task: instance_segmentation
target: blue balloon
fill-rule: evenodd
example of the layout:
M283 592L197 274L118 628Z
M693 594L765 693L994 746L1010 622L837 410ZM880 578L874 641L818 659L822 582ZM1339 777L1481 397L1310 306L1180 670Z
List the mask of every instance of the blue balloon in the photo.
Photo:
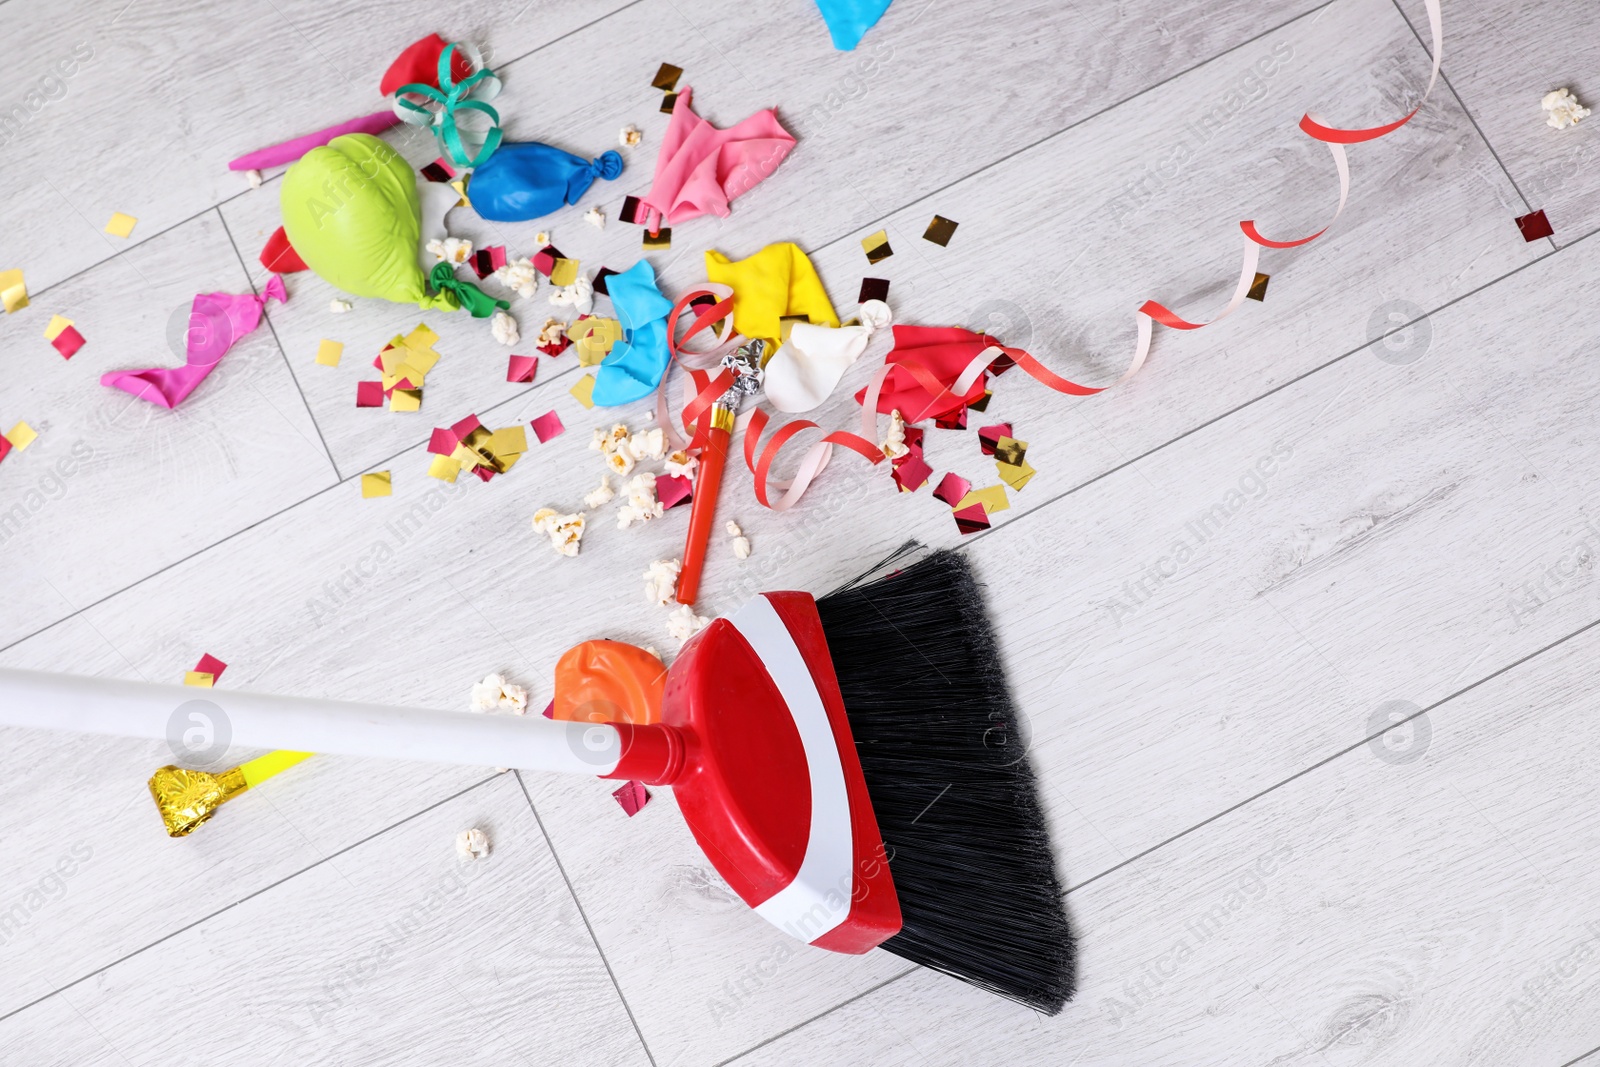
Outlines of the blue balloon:
M484 219L504 222L525 221L549 214L566 205L576 204L597 176L612 181L622 173L622 157L614 150L607 151L591 162L543 143L503 143L488 159L473 170L467 194L473 210Z
M674 305L658 289L653 268L647 260L641 259L626 271L607 276L606 287L618 319L626 332L624 340L616 342L597 370L591 398L597 406L608 407L629 403L647 396L656 389L670 362L665 323Z

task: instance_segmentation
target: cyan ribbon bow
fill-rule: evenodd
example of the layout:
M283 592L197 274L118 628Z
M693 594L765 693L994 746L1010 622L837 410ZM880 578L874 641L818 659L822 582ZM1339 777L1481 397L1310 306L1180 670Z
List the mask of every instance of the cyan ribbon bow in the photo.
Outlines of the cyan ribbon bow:
M505 310L509 309L509 301L492 298L472 283L459 280L454 273L454 265L446 261L434 265L429 276L429 283L435 291L452 295L460 306L466 308L474 318L489 318L497 309Z
M438 69L439 88L422 83L410 83L395 90L394 107L397 116L411 125L431 127L448 157L456 164L465 167L475 167L487 159L502 142L499 113L485 102L499 94L501 82L484 64L478 49L471 44L451 43L441 53ZM475 111L488 116L490 123L486 132L460 129L457 111ZM458 84L452 78L452 60L458 47L476 72ZM422 103L409 100L408 95L424 98ZM476 155L471 150L469 143L477 145ZM429 103L438 105L436 111Z

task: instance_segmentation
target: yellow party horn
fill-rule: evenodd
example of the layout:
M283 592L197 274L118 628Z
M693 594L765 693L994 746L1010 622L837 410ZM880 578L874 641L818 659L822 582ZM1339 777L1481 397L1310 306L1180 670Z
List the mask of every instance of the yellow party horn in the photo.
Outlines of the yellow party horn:
M160 767L149 780L148 785L169 836L174 838L186 836L212 817L223 803L310 757L313 753L282 750L270 752L231 769L216 774L169 765Z

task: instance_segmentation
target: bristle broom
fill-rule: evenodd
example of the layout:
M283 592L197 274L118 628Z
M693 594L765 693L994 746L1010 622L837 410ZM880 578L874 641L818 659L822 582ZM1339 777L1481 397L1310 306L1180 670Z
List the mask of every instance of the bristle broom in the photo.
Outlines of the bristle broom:
M942 550L884 578L831 593L817 602L873 808L885 845L905 926L881 946L889 952L1055 1016L1075 991L1074 947L1035 779L978 586L963 556Z

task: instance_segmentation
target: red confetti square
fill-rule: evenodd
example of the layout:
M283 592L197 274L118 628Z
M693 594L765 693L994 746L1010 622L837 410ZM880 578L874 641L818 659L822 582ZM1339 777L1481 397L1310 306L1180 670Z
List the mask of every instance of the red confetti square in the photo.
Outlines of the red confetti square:
M997 443L1000 438L1013 436L1011 423L1001 423L994 425L979 428L979 439L982 455L994 456Z
M1517 218L1515 221L1525 242L1530 242L1553 235L1553 229L1547 218L1545 210L1541 209Z
M937 428L964 430L967 425L967 410L964 406L955 410L953 414L949 414L935 419L935 424Z
M480 280L486 278L505 264L506 258L506 251L504 246L486 246L475 251L471 261L474 270Z
M891 476L902 492L914 492L926 483L933 472L931 467L915 452L895 463Z
M564 333L557 343L538 346L538 351L546 355L554 357L558 356L571 346L572 342Z
M228 665L208 653L203 655L194 668L195 672L202 672L211 674L214 681L219 680Z
M619 272L617 272L607 267L601 267L595 275L592 281L592 289L594 293L609 296L608 290L606 286L606 278Z
M565 428L556 412L552 410L533 420L530 425L538 440L542 444L563 433Z
M363 381L358 383L356 407L381 407L386 394L381 381Z
M619 212L619 218L623 223L635 224L637 220L638 210L640 206L640 199L635 196L625 196L623 205Z
M910 452L919 455L923 454L924 431L921 427L905 427L903 441Z
M692 499L692 482L686 477L661 474L656 476L656 493L658 501L663 504L664 508L669 509Z
M13 447L8 440L4 436L0 436L0 460L3 460L9 453Z
M976 532L989 527L989 519L986 511L981 503L976 503L966 508L952 512L953 516L960 532L964 535Z
M531 261L538 272L548 278L552 273L556 260L565 258L561 252L552 245L547 245L534 255Z
M441 157L422 167L421 172L426 179L432 182L447 183L456 176L456 172L446 158Z
M460 440L452 430L445 428L433 428L427 449L429 453L448 456L453 453Z
M85 340L81 334L75 327L69 325L58 334L51 342L64 359L69 359L85 344Z
M494 477L495 473L492 469L486 466L479 465L472 468L472 472L479 477L480 481L486 483Z
M466 417L451 426L451 431L456 435L457 439L463 441L475 430L481 428L481 423L474 413Z
M535 378L538 360L533 356L510 355L506 381L516 383L531 383Z
M953 472L946 474L932 494L953 508L964 498L971 489L971 482Z
M616 790L612 794L627 815L631 817L637 814L650 800L650 794L641 781L637 780L629 780Z
M553 699L543 711L542 714L545 718L553 720L554 703Z

